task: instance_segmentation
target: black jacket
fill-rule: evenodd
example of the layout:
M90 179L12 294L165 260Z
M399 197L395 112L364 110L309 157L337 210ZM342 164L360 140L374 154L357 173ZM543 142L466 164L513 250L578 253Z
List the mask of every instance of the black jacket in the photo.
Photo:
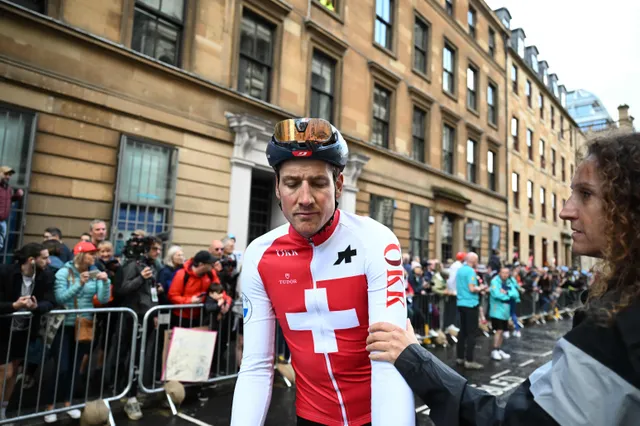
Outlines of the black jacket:
M486 392L467 385L467 380L416 343L407 347L394 364L412 389L430 407L430 416L436 425L456 426L461 425L494 426L554 426L560 424L619 425L635 425L640 413L640 308L640 302L618 314L613 325L606 327L596 323L589 317L574 323L574 328L555 344L553 361L539 368L506 400L502 400Z
M16 301L21 297L22 281L22 275L20 265L16 264L2 264L0 267L0 314L10 314L16 312L12 305ZM46 270L37 272L32 295L36 297L38 305L34 313L36 317L31 321L31 339L37 337L37 333L39 326L39 316L52 310L55 305L54 285L55 277L48 267ZM0 318L0 339L8 338L11 322L11 317Z
M127 264L124 268L121 282L114 286L114 292L120 306L130 308L138 315L139 322L142 322L144 316L149 309L159 304L152 301L151 288L155 286L158 272L153 265L153 276L148 279L144 279L141 275L141 271L147 266L133 261Z

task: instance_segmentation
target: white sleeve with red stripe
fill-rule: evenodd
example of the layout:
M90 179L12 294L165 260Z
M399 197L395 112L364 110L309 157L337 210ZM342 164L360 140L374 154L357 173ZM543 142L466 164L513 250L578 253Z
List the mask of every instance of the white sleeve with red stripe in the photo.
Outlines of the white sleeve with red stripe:
M366 273L368 284L369 323L387 322L406 328L407 310L403 274L401 250L398 240L391 230L376 222L372 230L371 236L375 236L368 246L366 257ZM372 361L372 377L371 381L372 391L372 426L386 426L390 425L405 426L415 426L414 400L412 391L393 364L386 362Z
M231 421L231 426L260 426L264 424L270 403L274 373L274 355L275 317L271 302L265 290L258 268L258 264L264 252L269 246L268 234L256 240L247 248L239 280L241 284L243 301L244 325L244 344L242 362L234 393Z

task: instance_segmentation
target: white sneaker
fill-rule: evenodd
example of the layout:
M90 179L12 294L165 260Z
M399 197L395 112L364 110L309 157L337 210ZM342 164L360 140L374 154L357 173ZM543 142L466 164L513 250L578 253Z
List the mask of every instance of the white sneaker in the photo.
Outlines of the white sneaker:
M449 331L454 331L455 333L459 333L460 331L460 329L454 325L452 323L451 325L447 327L446 332L449 333Z
M509 331L505 331L503 332L503 336L505 339L509 339L510 337L510 333Z
M494 349L491 354L491 358L498 361L503 359L501 355L499 350L496 350Z
M66 412L69 417L75 420L76 420L80 419L82 414L80 410L76 409L74 409Z
M437 337L439 336L437 335L439 335L437 331L433 329L430 329L429 332L428 337L432 338Z
M53 413L55 414L51 414L44 416L44 422L48 424L55 423L58 421L57 414Z
M515 331L514 334L515 337L517 338L521 338L521 332L519 331Z
M501 350L498 351L500 355L502 358L503 359L510 359L511 357L510 355L505 352Z

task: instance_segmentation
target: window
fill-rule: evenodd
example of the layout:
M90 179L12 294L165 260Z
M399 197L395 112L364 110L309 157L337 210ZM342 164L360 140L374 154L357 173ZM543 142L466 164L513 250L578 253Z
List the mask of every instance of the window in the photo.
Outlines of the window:
M469 7L467 16L468 20L469 33L471 37L475 39L476 37L476 10L471 7Z
M373 144L387 148L389 147L389 134L390 110L391 92L383 88L376 84L374 87L373 123L373 129L372 142Z
M551 126L552 131L555 127L555 110L554 106L552 106L550 107L551 125Z
M447 124L443 124L443 146L442 150L443 154L442 167L445 172L450 174L454 174L454 156L455 142L456 138L455 129Z
M570 174L569 179L573 179L574 175L574 167L572 163L570 166Z
M548 242L546 238L542 238L542 262L543 266L548 266L547 249Z
M547 215L546 214L546 192L544 188L540 186L540 199L541 211L541 215L543 219L546 219Z
M47 0L10 0L10 2L31 10L38 13L45 14L46 12Z
M410 229L411 227L410 234L410 249L411 257L418 256L423 260L429 259L429 222L430 212L428 207L412 204L410 212Z
M500 226L494 224L490 224L489 229L489 243L490 255L496 250L500 250L501 230Z
M540 166L543 170L546 166L545 151L545 142L542 138L539 143Z
M489 32L488 49L489 55L493 58L495 57L496 41L496 35L495 31L491 28L489 28Z
M453 1L455 0L445 0L445 8L446 12L449 16L453 16L454 14L454 6Z
M477 71L475 67L469 65L467 72L467 107L477 112Z
M273 188L275 179L273 177L261 175L253 173L251 177L250 196L249 210L248 243L259 237L271 229L272 203L271 188Z
M393 15L393 6L394 8L393 0L376 0L376 11L375 34L375 42L387 49L392 50L393 21L392 23Z
M539 106L540 115L540 119L544 120L544 96L541 94L539 94L538 102Z
M321 4L327 8L329 10L333 12L335 12L338 10L337 7L337 0L319 0Z
M560 118L560 130L559 137L560 139L564 139L564 117L561 113Z
M497 155L494 151L488 150L487 160L488 180L489 189L495 192L497 187L496 176L497 174L496 169L497 163L496 165Z
M515 151L519 151L519 121L516 117L512 117L511 124L512 146Z
M533 161L533 148L532 144L533 138L533 131L529 129L527 129L526 144L527 144L528 152L528 156L529 160Z
M328 56L316 50L313 54L312 64L311 87L311 99L310 116L313 117L323 118L333 123L334 86L334 78L336 62Z
M10 186L16 189L22 189L25 194L21 200L12 202L9 216L6 220L6 231L5 244L0 250L0 262L6 264L12 263L14 251L23 244L23 226L30 186L31 168L31 159L33 151L35 135L35 113L9 108L0 104L0 165L11 167L15 172L10 181Z
M558 219L557 212L556 199L556 195L557 194L553 193L551 195L551 204L553 219L554 222L557 222L557 217Z
M531 262L532 265L535 265L535 236L530 234L529 239L529 255Z
M518 70L517 66L513 65L512 64L511 73L512 89L514 93L518 94Z
M512 172L512 186L513 202L515 209L519 209L520 205L519 200L519 177L518 173L514 172Z
M477 220L468 219L465 225L465 237L466 247L469 252L474 252L480 256L481 248L481 222Z
M521 260L520 257L520 253L521 249L520 244L520 232L514 231L513 234L513 242L514 258L514 262L515 264L515 259Z
M528 79L526 82L525 93L527 98L527 102L529 107L532 108L532 86L530 81Z
M498 96L497 87L493 84L489 82L487 94L488 110L488 122L494 125L497 125L497 112Z
M534 213L534 209L533 188L533 182L531 181L527 181L527 194L528 200L529 214L533 215Z
M184 0L137 0L135 4L132 40L132 49L158 60L173 65L179 65L180 47L184 25Z
M559 250L559 246L557 241L554 241L553 244L553 266L557 266L559 263L559 258L558 260L559 253L558 248Z
M454 48L446 42L443 51L443 89L447 92L451 94L455 94L455 65L456 61Z
M423 74L427 74L428 66L428 50L429 28L427 23L416 15L414 25L414 69L415 69Z
M412 132L413 136L413 143L412 158L417 161L424 162L425 160L425 134L426 112L420 108L414 107L413 114Z
M258 16L246 10L245 10L242 20L240 42L240 53L238 91L268 102L270 95L270 88L273 56L274 30L273 26Z
M556 150L552 148L551 149L551 162L552 176L556 176Z
M125 244L134 230L141 229L152 235L164 234L169 235L172 229L178 149L144 142L127 137L123 137L121 144L118 165L118 176L116 200L114 210L112 233L116 255L120 255Z
M476 171L476 149L477 143L473 140L468 138L467 145L467 180L475 184L477 180Z
M454 226L455 219L451 216L445 214L442 218L441 229L441 249L442 263L446 262L453 257Z
M394 203L393 199L372 194L370 202L370 217L386 226L392 230L393 228Z
M573 130L572 126L569 126L570 142L570 146L573 147L573 141L574 137Z
M566 182L566 165L565 158L563 157L561 157L561 171L562 181L565 182Z
M562 208L564 208L566 204L566 199L563 198L562 201ZM567 222L565 219L563 222L563 226L567 227Z

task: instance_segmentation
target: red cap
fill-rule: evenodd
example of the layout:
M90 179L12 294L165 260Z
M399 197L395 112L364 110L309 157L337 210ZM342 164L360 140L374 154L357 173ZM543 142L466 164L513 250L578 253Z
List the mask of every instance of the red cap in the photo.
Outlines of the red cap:
M465 259L466 255L466 253L464 252L458 252L456 255L456 260L461 261L463 261Z
M96 252L97 250L96 246L93 243L89 242L81 241L75 245L73 252L75 256L76 255L82 253L92 252Z

